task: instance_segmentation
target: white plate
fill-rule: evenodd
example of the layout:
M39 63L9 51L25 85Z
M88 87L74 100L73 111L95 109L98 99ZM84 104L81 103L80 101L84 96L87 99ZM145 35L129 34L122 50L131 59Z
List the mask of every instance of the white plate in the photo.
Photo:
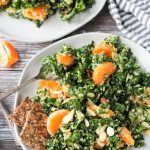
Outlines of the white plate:
M34 42L41 42L52 41L60 38L70 33L84 25L91 20L100 12L104 5L106 1L107 0L94 0L96 1L92 8L90 8L86 11L76 15L75 16L72 21L68 23L63 21L60 19L60 15L58 13L54 15L50 16L48 20L46 20L40 28L37 28L35 24L32 22L28 20L22 19L15 19L8 16L8 14L4 13L0 13L0 21L1 19L0 26L0 34L4 36L9 37L16 40L20 41L36 43Z
M64 39L53 44L44 49L39 53L32 58L23 71L19 81L19 85L24 81L29 79L37 74L41 66L41 65L43 58L49 55L51 55L55 52L59 51L61 48L63 44L68 44L72 46L77 48L90 43L92 40L96 42L96 43L101 41L105 38L109 36L111 34L99 33L83 33L85 34L81 34ZM145 49L133 42L127 39L123 38L121 38L122 42L129 46L131 48L133 53L136 57L141 66L145 71L150 72L150 55ZM14 108L19 104L23 97L28 96L32 97L33 95L34 97L37 87L37 82L34 83L23 89L17 93L15 101ZM150 138L146 138L146 145L145 147L140 149L141 150L150 150L150 141L148 144L148 140L150 140ZM24 150L29 150L21 141L20 143L21 145ZM15 128L16 133L18 136L19 138L19 131L16 125Z

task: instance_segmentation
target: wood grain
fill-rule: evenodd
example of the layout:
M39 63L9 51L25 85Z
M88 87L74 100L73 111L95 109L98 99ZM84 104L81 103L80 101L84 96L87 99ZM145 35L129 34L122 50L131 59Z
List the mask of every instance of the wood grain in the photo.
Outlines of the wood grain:
M35 54L39 52L45 47L49 45L55 41L37 44L32 44L21 42L16 41L6 38L9 40L13 43L15 47L18 51L20 56L20 59L18 63L16 64L11 68L4 68L0 67L0 94L4 92L6 92L10 89L16 86L21 73L24 67L27 63ZM85 32L103 32L117 34L121 34L117 28L115 23L113 19L111 17L107 8L107 4L106 4L102 11L90 22L81 28L67 36L66 37L77 34ZM18 147L16 146L9 129L1 112L1 109L0 112L0 150L21 150L21 147ZM13 95L9 97L6 105L9 110L12 111L13 103L14 99L14 95ZM0 37L0 38L4 38L5 37Z

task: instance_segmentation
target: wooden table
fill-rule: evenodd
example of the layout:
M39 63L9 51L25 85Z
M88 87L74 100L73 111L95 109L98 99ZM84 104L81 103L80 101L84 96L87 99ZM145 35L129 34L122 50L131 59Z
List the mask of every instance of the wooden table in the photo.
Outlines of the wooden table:
M20 59L18 63L16 64L11 68L0 68L0 93L3 92L7 92L7 90L12 88L16 86L18 82L18 80L23 69L26 64L35 54L39 52L45 47L51 44L53 42L48 42L40 44L30 44L22 42L18 42L10 39L7 40L9 40L13 43L15 47L18 51L20 56ZM117 34L121 34L116 25L114 21L110 15L106 4L102 11L90 22L81 28L69 35L67 36L69 36L85 32L103 32ZM21 150L21 147L16 145L14 141L10 131L0 110L0 150ZM7 104L6 104L10 111L12 110L12 108L14 100L14 95L13 95L9 97L8 100Z

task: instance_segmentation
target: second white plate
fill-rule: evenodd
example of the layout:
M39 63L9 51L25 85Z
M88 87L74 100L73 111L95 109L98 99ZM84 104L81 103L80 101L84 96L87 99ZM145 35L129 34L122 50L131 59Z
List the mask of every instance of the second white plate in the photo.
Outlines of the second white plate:
M0 35L6 36L13 39L20 41L36 43L37 41L38 43L41 42L52 41L60 38L70 33L84 25L91 20L100 12L104 5L106 1L107 0L95 0L95 5L94 3L93 7L82 13L76 15L71 22L65 22L60 19L60 15L58 13L52 16L50 16L48 20L46 20L40 28L37 28L35 24L33 22L23 19L15 19L10 17L5 13L0 13L0 21L1 19L0 26Z

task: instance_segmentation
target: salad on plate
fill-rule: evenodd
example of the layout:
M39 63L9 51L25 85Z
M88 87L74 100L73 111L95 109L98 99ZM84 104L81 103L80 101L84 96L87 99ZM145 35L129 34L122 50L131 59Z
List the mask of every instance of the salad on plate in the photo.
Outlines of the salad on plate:
M52 15L53 15L58 11L63 21L69 21L78 13L86 11L87 9L92 7L92 6L95 2L95 0L41 0L43 1L37 0L0 0L0 11L4 11L8 13L9 16L19 19L20 18L22 18L30 20L36 23L36 24L39 28L45 20Z
M36 149L59 150L95 150L99 149L106 150L127 150L133 147L142 147L145 145L144 138L144 134L150 134L150 73L145 73L138 64L129 47L121 42L119 36L110 36L99 43L95 44L93 41L87 45L79 48L75 48L65 44L60 51L51 56L47 56L43 61L44 71L45 74L54 73L60 78L57 81L53 80L43 80L39 81L36 95L32 98L25 98L12 114L8 118L22 128L20 135L24 144Z

